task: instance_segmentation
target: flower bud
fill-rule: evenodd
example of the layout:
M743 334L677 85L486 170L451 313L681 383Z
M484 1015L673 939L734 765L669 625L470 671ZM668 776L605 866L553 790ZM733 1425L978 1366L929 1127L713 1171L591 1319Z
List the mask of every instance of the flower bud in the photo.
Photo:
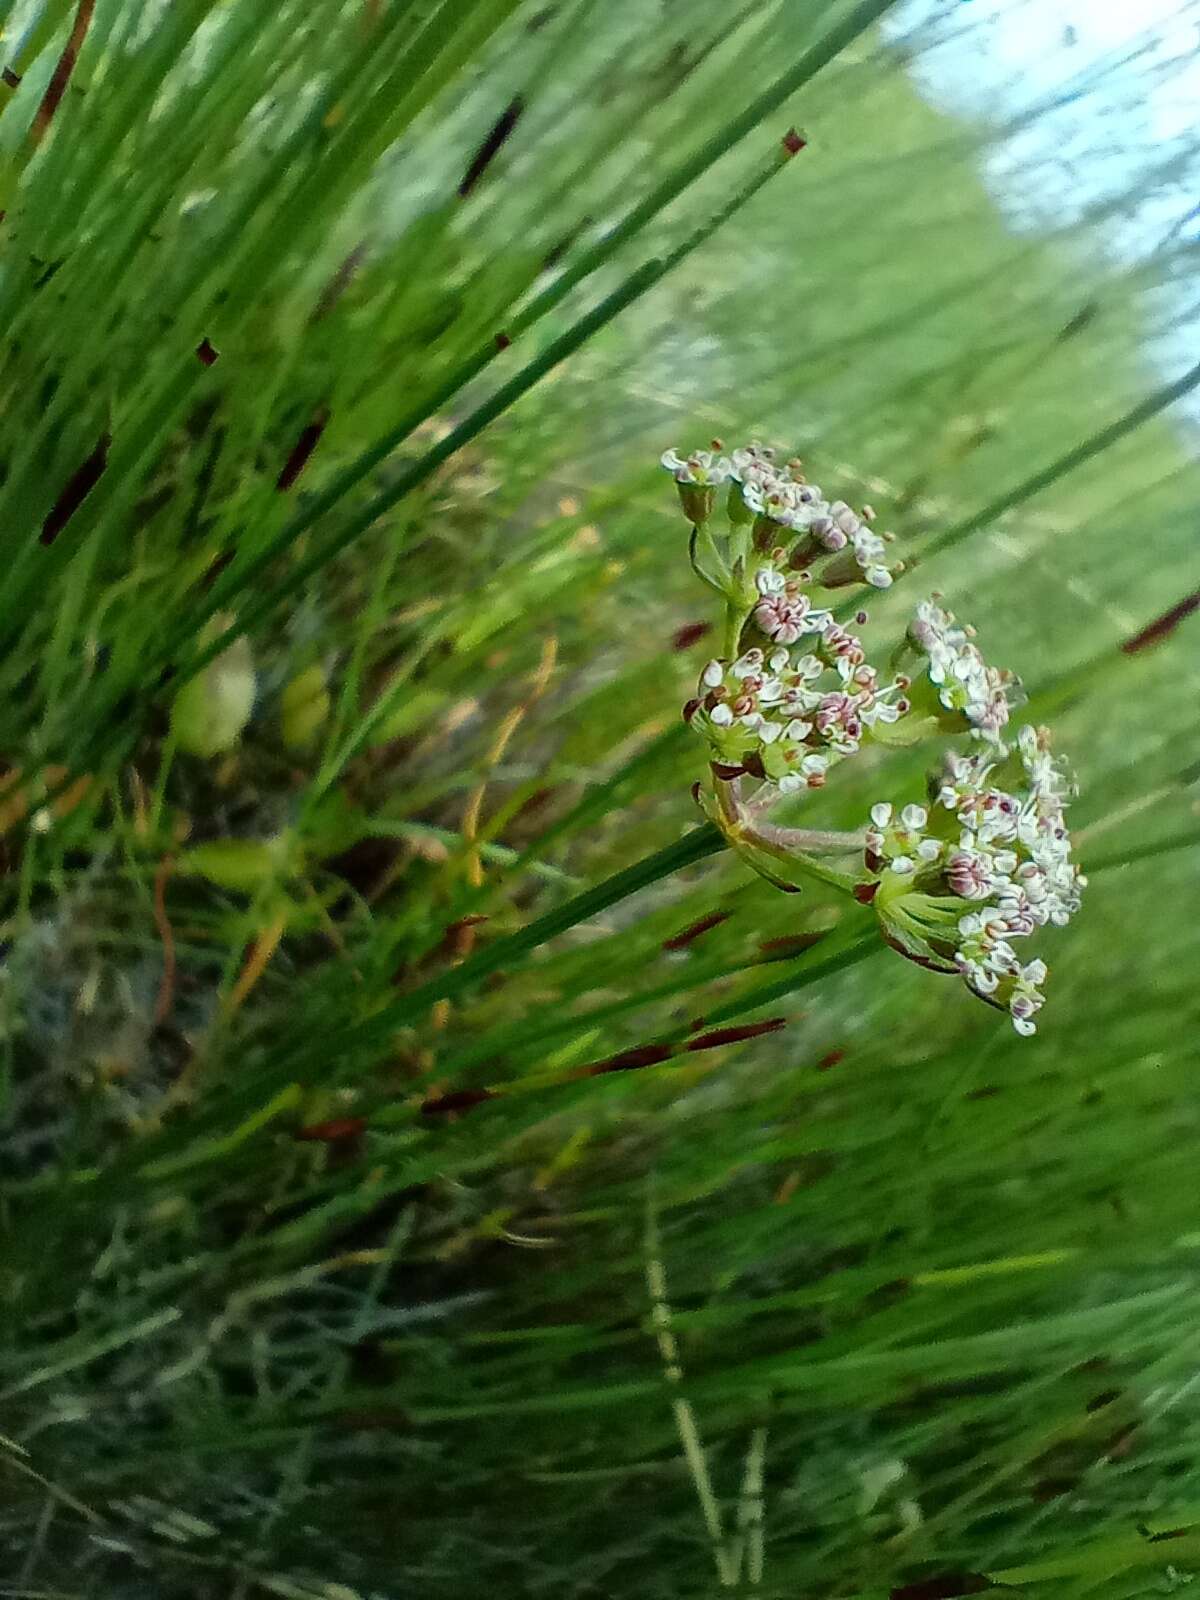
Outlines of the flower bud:
M236 745L251 715L256 692L256 678L250 642L243 634L180 689L172 708L171 725L178 747L187 753L208 758L227 752ZM233 620L227 613L211 618L200 638L203 644L225 633Z

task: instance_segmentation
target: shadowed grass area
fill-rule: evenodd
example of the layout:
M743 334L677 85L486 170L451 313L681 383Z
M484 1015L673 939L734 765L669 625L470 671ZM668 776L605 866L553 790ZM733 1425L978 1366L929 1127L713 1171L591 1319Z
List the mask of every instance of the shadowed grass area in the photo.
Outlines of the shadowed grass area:
M1168 1592L1200 1567L1195 1394L1197 849L1196 617L1120 648L1199 588L1192 451L1172 386L1139 352L1178 242L1121 275L1095 249L1104 213L1048 239L1005 230L977 173L1005 132L936 116L904 75L938 28L883 45L876 4L549 5L520 0L121 4L0 4L9 75L0 94L0 426L3 1042L0 1594L161 1597L658 1596L1127 1596ZM817 887L779 894L724 852L689 797L704 751L678 715L714 642L661 451L714 435L794 446L827 492L875 503L909 569L869 610L884 638L931 589L975 621L988 655L1016 666L1081 783L1071 820L1090 883L1082 912L1051 950L1050 999L1036 1041L882 945L867 914ZM805 826L856 829L880 795L920 798L925 760L872 753L796 806Z

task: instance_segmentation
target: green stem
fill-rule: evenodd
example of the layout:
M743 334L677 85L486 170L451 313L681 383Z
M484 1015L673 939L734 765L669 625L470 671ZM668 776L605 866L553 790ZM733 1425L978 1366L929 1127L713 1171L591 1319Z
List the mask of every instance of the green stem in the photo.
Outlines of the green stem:
M853 875L828 865L806 850L782 844L767 838L746 835L745 842L750 847L785 865L796 869L808 876L840 891L849 894L860 880Z
M887 948L874 926L872 917L872 926L861 934L837 945L822 959L800 967L796 965L784 976L746 991L723 1006L704 1012L705 1028L714 1028L781 999L802 987L807 987L824 977L839 973ZM871 915L855 904L854 910L863 918Z
M843 855L860 853L865 847L865 831L808 830L780 827L766 822L756 823L750 822L751 836L780 850L806 854Z
M921 562L952 547L1009 511L1025 503L1041 491L1105 451L1200 385L1200 362L1179 378L1160 387L1117 419L960 522L943 531L920 551Z
M172 727L164 737L159 756L159 765L152 797L149 816L149 837L154 840L158 840L166 799L166 791L177 748L175 731Z
M1088 876L1178 850L1191 848L1200 849L1200 832L1194 829L1184 833L1167 836L1157 841L1121 852L1090 859L1085 857L1081 864Z
M718 1578L723 1587L733 1587L737 1580L737 1573L725 1544L720 1506L714 1491L700 1434L690 1402L676 1393L672 1396L671 1405L684 1457L693 1482L706 1531L709 1537ZM679 1353L672 1326L653 1195L651 1190L647 1203L645 1249L647 1286L651 1302L651 1320L668 1384L675 1388L683 1381Z
M824 855L844 856L861 853L865 840L864 833L782 828L757 818L752 808L742 801L740 779L726 781L714 775L715 795L731 844L762 853L845 893L850 893L859 881L857 876L830 866L815 858Z
M727 848L726 841L716 827L705 824L688 832L683 838L614 875L519 930L484 947L463 963L442 973L400 999L364 1026L387 1033L422 1013L437 1000L456 995L553 938L646 887Z
M735 660L739 653L739 643L745 620L745 614L741 607L731 601L726 602L723 644L723 656L730 661Z

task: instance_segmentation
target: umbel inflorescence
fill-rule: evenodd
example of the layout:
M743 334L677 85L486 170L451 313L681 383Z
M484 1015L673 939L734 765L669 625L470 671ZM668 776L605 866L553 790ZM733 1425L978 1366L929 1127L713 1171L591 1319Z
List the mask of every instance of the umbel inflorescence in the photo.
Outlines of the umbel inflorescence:
M874 531L875 511L827 500L796 459L780 464L772 451L754 443L725 455L716 440L711 450L663 454L691 530L690 555L694 571L724 602L723 652L706 663L683 717L707 744L709 781L697 789L703 807L734 847L767 879L788 885L796 871L832 884L872 907L888 944L923 967L960 976L972 993L1007 1012L1019 1034L1033 1034L1047 968L1041 959L1022 960L1014 944L1048 925L1064 926L1078 908L1085 881L1073 861L1064 811L1073 786L1051 751L1048 730L1009 723L1021 691L1014 674L988 664L968 629L932 599L920 601L903 638L883 665L871 662L859 630L869 622L865 609L837 615L830 603L840 589L888 589L902 565L888 560L892 535ZM860 833L831 833L777 825L771 818L778 802L825 786L836 766L870 747L929 745L941 741L922 801L875 803Z

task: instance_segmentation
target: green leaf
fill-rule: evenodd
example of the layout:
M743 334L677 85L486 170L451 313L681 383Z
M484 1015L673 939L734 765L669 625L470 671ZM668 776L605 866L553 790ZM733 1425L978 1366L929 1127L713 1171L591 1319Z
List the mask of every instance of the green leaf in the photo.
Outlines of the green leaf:
M293 843L286 834L264 841L240 840L220 840L198 845L182 852L178 860L178 871L202 877L219 887L247 894L256 894L286 874Z
M314 664L289 682L281 698L281 728L283 740L289 749L302 750L310 745L328 718L331 704L323 668Z

